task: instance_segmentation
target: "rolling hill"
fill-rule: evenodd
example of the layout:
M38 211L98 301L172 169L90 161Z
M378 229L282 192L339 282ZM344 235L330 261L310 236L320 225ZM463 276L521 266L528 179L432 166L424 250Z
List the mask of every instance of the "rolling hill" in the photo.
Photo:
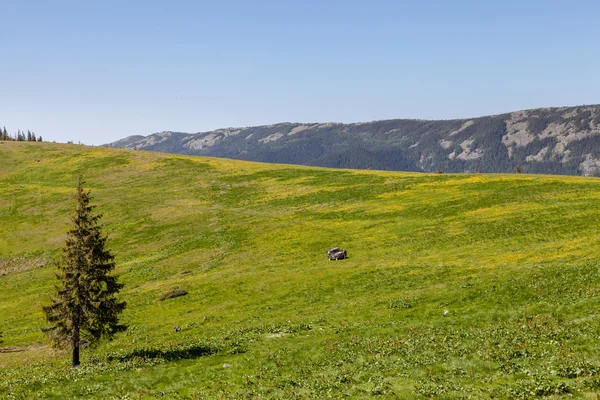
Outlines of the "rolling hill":
M215 131L190 134L178 132L162 132L147 136L132 136L113 143L111 146L183 154L212 156L266 162L346 168L407 171L481 172L507 173L514 172L518 166L522 172L531 173L598 176L600 164L600 106L587 106L534 109L478 118L436 121L418 120L390 120L351 124L331 123L283 123L265 126L221 129Z
M0 142L0 333L0 398L284 398L529 398L542 397L595 398L600 391L600 257L597 250L600 243L600 180L595 178L514 174L432 174L327 169L51 143ZM45 326L42 312L55 283L53 262L59 256L74 204L71 197L79 174L84 174L103 221L128 306L122 319L130 328L114 340L83 351L81 368L71 369L68 351L50 348L40 329ZM348 249L348 260L328 262L324 251L333 246ZM185 289L188 295L161 301L162 295L175 288Z

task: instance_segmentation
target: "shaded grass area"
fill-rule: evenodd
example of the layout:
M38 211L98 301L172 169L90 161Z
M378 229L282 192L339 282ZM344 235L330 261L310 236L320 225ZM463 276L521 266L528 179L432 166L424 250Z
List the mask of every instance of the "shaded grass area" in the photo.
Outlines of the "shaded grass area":
M0 323L5 346L16 351L0 354L0 398L152 398L156 397L181 398L423 398L533 398L543 396L593 398L600 391L599 264L600 180L589 178L513 175L435 175L318 169L46 143L2 143L0 153L5 166L0 171ZM54 286L52 260L57 258L69 227L70 197L79 173L84 173L105 224L128 305L122 319L131 327L113 341L84 351L84 367L75 371L68 367L68 353L49 348L39 329L45 325L41 310ZM324 251L331 247L347 248L350 259L329 263ZM160 302L161 296L180 286L189 294Z

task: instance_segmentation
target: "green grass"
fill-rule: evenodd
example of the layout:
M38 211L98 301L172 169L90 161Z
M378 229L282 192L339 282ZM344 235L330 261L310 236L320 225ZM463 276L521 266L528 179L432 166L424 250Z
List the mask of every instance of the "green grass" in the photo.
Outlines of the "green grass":
M600 391L600 256L600 180L591 178L519 175L425 174L320 169L58 144L0 142L0 327L4 341L0 356L0 398L9 398L341 398L531 398L545 396L594 399ZM40 329L45 326L42 311L55 285L53 261L60 255L74 203L71 198L79 174L84 173L107 232L128 306L122 317L129 331L82 353L82 368L71 369L68 351L52 349ZM347 248L350 259L329 263L324 252L333 246ZM160 297L177 287L189 294L161 301Z

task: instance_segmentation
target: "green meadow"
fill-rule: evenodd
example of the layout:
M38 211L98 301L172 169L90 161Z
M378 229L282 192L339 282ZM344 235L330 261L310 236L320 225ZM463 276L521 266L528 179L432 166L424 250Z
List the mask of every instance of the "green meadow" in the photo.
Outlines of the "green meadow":
M0 333L0 399L57 399L80 398L115 399L216 399L431 398L458 399L499 398L524 399L540 397L596 399L600 398L600 182L595 178L530 175L426 174L324 169L49 143L0 142ZM41 330L46 325L42 311L57 284L54 273L69 226L78 174L84 174L117 262L116 272L125 287L119 296L129 304L121 317L129 330L82 352L82 367L70 368L70 351L52 348ZM347 248L349 259L329 262L325 253L329 247ZM160 301L162 295L177 287L189 294Z

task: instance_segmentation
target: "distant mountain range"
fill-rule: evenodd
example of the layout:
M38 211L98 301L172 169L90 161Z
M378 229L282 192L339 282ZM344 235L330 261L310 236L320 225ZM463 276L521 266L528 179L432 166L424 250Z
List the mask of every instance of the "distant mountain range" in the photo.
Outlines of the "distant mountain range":
M336 123L280 123L272 125L241 128L229 128L192 134L166 131L146 136L131 136L108 145L116 147L193 155L201 155L266 162L295 164L342 168L437 172L513 172L518 169L525 173L565 174L570 175L600 175L600 105L535 109L469 119L427 121L400 119L348 124Z

